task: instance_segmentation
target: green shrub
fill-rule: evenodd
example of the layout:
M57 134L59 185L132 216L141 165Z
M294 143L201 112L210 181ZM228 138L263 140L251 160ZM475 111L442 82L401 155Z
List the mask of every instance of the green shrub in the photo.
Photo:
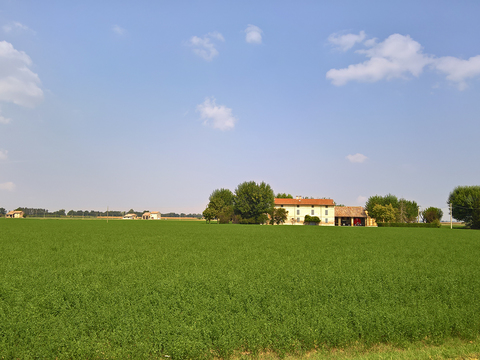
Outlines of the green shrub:
M304 225L318 225L321 221L319 217L318 216L314 216L306 215L305 214Z
M379 222L377 223L378 227L401 227L422 228L438 228L441 226L440 221L437 220L436 222L428 223L391 223Z

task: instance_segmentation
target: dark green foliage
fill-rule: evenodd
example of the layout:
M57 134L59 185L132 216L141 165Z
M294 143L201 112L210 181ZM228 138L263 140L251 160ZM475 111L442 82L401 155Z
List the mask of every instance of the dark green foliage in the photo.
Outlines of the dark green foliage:
M245 182L238 185L235 191L234 204L234 210L235 214L240 215L242 219L250 219L255 223L261 224L266 222L268 218L268 213L271 213L274 206L274 193L270 186L262 181L259 185L253 181Z
M209 203L203 215L207 215L209 217L214 216L210 219L218 218L220 223L224 224L227 223L227 224L232 220L233 216L233 200L234 196L232 192L228 189L221 188L223 189L217 189L213 191L209 198Z
M440 231L436 229L419 229L276 226L208 226L201 222L140 221L52 220L28 219L20 222L0 218L0 359L166 359L188 359L239 358L242 351L257 354L262 351L279 354L302 353L323 346L340 348L357 342L374 346L382 343L401 344L426 340L439 343L448 338L474 339L479 333L480 258L478 254L478 233L474 231Z
M456 219L464 222L467 227L475 229L480 229L480 186L458 186L449 194L448 203L452 205L452 216Z
M7 213L5 208L1 207L0 210L0 215L5 215Z
M378 205L382 206L384 210L386 206L391 205L395 211L394 221L399 222L412 222L416 221L418 214L418 204L414 201L410 201L403 198L399 200L395 195L389 194L382 197L378 195L372 196L368 199L365 205L365 209L371 217L377 219L378 213L380 212L380 215L384 214L384 211L375 211L375 206ZM379 207L377 207L377 210L382 209ZM382 219L378 216L378 220ZM389 217L392 214L388 213Z
M293 199L293 196L290 194L282 193L278 193L276 196L276 198L284 198Z
M430 223L401 223L385 222L377 222L378 227L400 227L421 228L439 228L441 227L441 223L437 220Z
M288 217L288 213L285 208L274 208L271 215L271 224L274 224L279 225L285 223Z
M443 216L443 212L441 209L434 207L429 207L422 212L422 216L425 223L430 223L441 220Z
M203 212L203 216L208 224L209 222L210 224L211 220L215 219L216 215L216 212L211 208L207 206L207 207Z
M318 216L314 216L306 215L305 214L304 225L318 225L321 221L319 217Z

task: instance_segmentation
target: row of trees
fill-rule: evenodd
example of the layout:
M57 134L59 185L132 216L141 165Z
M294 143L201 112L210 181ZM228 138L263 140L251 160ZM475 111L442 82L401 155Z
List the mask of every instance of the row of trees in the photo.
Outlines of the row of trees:
M382 197L378 195L372 196L367 200L365 207L371 217L375 218L377 221L388 222L414 222L416 218L421 217L423 222L429 223L438 222L443 218L443 212L440 208L430 207L420 212L418 204L414 201L399 199L394 195L390 194ZM480 186L457 186L449 195L447 203L451 206L452 217L456 219L464 222L467 227L474 229L480 229Z
M143 212L148 212L148 210L145 210L142 212L131 209L128 212L115 210L104 211L86 210L69 210L67 213L65 209L61 209L50 213L47 209L37 208L19 207L14 210L17 211L23 211L25 217L67 217L65 216L74 217L103 217L107 216L116 217L121 217L127 213L134 213L138 216L142 216ZM173 212L162 214L162 216L167 217L189 217L202 218L202 214L191 213L187 214L183 213L178 214ZM5 208L0 208L0 216L4 216L7 212Z
M280 224L286 221L287 214L284 208L274 209L274 203L275 195L271 187L264 182L258 184L253 181L240 183L234 193L228 189L223 188L214 190L209 198L209 202L203 213L204 218L209 222L214 219L218 219L219 223L228 223L231 221L235 223L250 224L263 224L268 222ZM289 194L278 194L287 198L294 198Z
M383 197L378 195L373 196L368 199L364 209L368 211L370 216L374 218L378 221L385 222L410 223L415 222L421 216L422 221L428 223L439 222L443 215L442 209L430 207L420 212L418 204L414 201L407 200L402 198L398 199L395 195L389 194Z
M387 222L391 222L408 223L415 222L419 215L419 205L414 201L407 200L402 198L398 199L395 195L389 194L383 197L378 195L372 196L368 199L365 206L365 210L367 210L369 215L378 221Z

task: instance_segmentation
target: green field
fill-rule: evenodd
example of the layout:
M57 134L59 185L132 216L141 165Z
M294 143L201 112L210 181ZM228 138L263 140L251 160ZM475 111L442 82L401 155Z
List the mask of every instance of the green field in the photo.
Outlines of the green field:
M165 358L182 359L242 357L248 354L302 354L313 350L348 348L353 346L378 347L380 343L403 348L419 341L433 345L456 339L466 341L478 339L480 332L480 232L467 230L400 228L351 228L300 226L247 226L168 221L136 221L0 219L0 358L49 358L69 359L76 358Z

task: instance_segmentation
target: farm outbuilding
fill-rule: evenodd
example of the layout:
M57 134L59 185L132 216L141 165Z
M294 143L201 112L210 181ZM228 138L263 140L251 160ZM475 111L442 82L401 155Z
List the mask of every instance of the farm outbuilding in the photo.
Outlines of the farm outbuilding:
M124 219L137 219L137 215L133 213L128 213L130 214L125 214L123 218Z
M335 226L376 226L375 220L369 217L367 212L360 206L339 206L335 208Z

